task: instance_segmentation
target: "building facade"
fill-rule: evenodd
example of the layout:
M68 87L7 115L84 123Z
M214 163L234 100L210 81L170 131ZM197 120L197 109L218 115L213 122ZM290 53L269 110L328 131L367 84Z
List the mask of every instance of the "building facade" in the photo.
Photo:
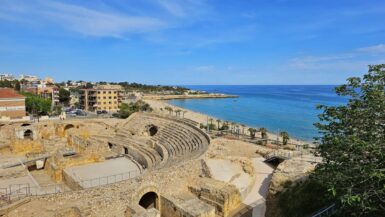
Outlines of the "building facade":
M13 75L14 74L0 74L0 81L5 81L6 80L11 81L15 79Z
M17 93L12 89L8 88L0 88L0 117L19 118L23 118L26 114L25 101L25 97Z
M123 93L121 85L101 85L91 89L81 89L80 94L79 102L81 109L93 112L96 111L102 111L104 110L108 112L115 112L119 110L119 106L121 105Z

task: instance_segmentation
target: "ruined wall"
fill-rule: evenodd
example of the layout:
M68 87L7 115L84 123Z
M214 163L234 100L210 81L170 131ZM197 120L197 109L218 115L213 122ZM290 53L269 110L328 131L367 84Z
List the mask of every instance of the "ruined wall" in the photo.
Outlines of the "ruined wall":
M20 154L33 153L41 152L43 151L43 147L40 141L34 140L35 141L29 140L21 140L16 139L12 140L11 139L11 143L10 147L12 152L16 154Z
M73 190L79 190L83 189L81 185L72 178L71 176L67 174L65 170L63 170L62 175L63 178L62 178L66 185L72 189Z
M63 180L63 170L66 168L70 167L83 165L92 163L101 162L105 160L104 158L99 155L92 154L77 156L72 156L64 157L59 154L54 155L52 158L47 160L46 166L46 170L47 172L51 177L54 181L59 182Z
M230 184L212 179L208 178L201 178L196 185L189 186L190 191L196 195L203 201L215 207L217 215L226 217L235 209L241 204L241 196L237 188Z
M161 197L161 201L162 205L161 213L162 217L215 217L215 208L197 199L191 199L186 201L180 202L173 201L171 198L163 197Z

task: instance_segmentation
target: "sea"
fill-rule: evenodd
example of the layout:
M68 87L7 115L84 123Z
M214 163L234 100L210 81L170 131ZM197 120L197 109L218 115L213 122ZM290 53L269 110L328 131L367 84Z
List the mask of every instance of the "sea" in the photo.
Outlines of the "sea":
M315 107L320 104L323 105L334 106L346 103L347 99L336 95L334 91L335 85L190 85L185 87L195 90L205 91L211 93L220 93L240 96L239 98L207 99L188 99L168 100L170 104L198 112L210 115L220 119L238 123L257 128L262 127L267 128L269 132L276 133L283 131L287 131L292 138L308 141L312 141L320 135L314 124L319 121L318 116L322 111Z

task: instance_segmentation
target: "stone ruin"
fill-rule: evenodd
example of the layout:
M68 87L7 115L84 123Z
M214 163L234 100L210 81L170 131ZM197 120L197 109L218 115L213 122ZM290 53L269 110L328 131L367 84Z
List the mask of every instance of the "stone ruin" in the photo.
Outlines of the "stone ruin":
M206 134L197 127L197 123L190 120L148 113L135 113L125 120L72 120L44 121L37 123L16 123L2 124L0 130L0 138L4 145L0 147L0 154L3 158L0 162L0 190L5 189L3 195L7 194L12 202L12 190L8 191L15 183L27 185L26 197L37 196L42 200L52 197L58 199L65 198L69 195L87 196L103 188L114 186L124 185L120 191L125 191L124 198L127 202L124 209L119 212L121 216L160 216L171 217L200 216L204 217L227 216L241 203L241 194L233 185L210 178L205 171L204 163L199 160L209 147L210 139ZM87 208L69 206L65 208L61 207L55 211L54 216L61 216L66 213L71 216L82 216ZM39 185L39 181L44 179L47 186ZM113 198L121 193L111 196ZM51 194L45 193L52 190Z

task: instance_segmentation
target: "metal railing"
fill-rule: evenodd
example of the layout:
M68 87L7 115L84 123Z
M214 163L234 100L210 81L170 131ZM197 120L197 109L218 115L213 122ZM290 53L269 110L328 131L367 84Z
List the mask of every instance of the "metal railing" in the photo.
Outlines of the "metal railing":
M140 175L140 171L134 170L135 171L131 171L123 173L112 175L94 178L92 179L82 180L78 180L77 183L78 184L83 188L89 188L101 186L115 183L127 180L133 178L134 178Z
M11 203L29 196L42 196L55 194L73 191L64 184L56 184L41 186L30 186L30 184L12 184L5 188L0 188L0 207ZM84 180L78 181L77 184L84 189L107 185L127 180L136 177L142 173L136 170L123 173Z
M266 159L268 159L274 157L284 159L291 159L293 157L301 155L299 154L301 153L297 154L296 154L290 151L285 151L275 150L271 152L266 155Z
M320 210L313 214L308 217L324 217L332 215L336 213L336 206L337 205L333 204L329 206Z

